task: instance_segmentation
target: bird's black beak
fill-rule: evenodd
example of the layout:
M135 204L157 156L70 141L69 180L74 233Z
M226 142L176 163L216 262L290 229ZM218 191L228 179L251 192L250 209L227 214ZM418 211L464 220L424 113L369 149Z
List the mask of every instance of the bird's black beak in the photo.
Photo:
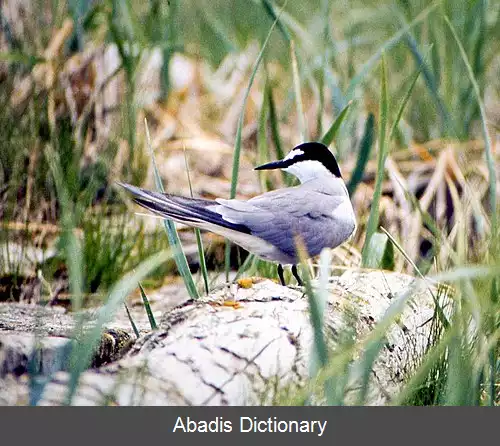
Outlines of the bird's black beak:
M254 168L254 170L267 170L280 169L286 167L286 165L285 161L281 160L277 161L276 161L264 164Z

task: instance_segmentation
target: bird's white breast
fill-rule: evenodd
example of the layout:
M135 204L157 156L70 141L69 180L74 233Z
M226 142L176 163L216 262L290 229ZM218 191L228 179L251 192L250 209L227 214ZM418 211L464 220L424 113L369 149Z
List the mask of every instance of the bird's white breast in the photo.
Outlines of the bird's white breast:
M347 195L338 206L333 210L332 215L337 227L341 228L341 230L344 234L346 240L353 235L357 227L356 218L351 202Z

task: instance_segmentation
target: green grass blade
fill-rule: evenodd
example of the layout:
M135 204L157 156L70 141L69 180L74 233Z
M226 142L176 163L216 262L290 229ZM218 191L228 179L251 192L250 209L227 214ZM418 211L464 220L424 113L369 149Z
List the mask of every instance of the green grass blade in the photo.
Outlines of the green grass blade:
M70 195L65 183L65 178L62 169L61 160L59 154L48 144L45 153L46 158L53 177L61 209L61 223L62 227L61 242L68 268L70 289L72 297L72 305L75 312L78 312L82 306L83 298L83 286L84 286L82 254L81 244L77 238L74 230L76 226L75 221L75 204L71 202Z
M457 133L452 120L448 109L440 94L437 80L431 69L428 65L424 57L421 53L415 40L409 33L406 37L406 41L413 57L419 69L423 73L423 77L431 98L437 109L441 118L442 123L442 127L441 129L443 134L451 134L456 135Z
M361 370L361 387L358 394L356 405L360 406L366 404L366 399L368 394L370 379L373 374L373 365L383 346L385 337L369 341L368 342L363 355L358 364Z
M425 19L428 15L438 7L442 3L439 1L435 1L416 16L415 19L396 33L381 46L362 67L356 75L352 79L347 90L346 97L351 100L354 96L354 93L359 84L363 82L368 74L381 57L383 53L390 49L398 43L408 32L410 30Z
M308 134L304 111L303 107L301 85L298 67L297 58L297 54L295 44L293 40L290 43L290 50L292 62L292 66L293 80L294 91L297 113L297 123L300 136L303 142L308 140Z
M426 277L435 282L456 282L469 280L490 279L500 276L500 265L495 265L491 266L487 265L482 265L470 264L472 265L460 266L450 270L432 275Z
M381 226L381 229L386 236L387 236L389 240L403 256L407 262L411 265L416 273L417 273L425 282L426 278L418 267L413 261L403 248L385 228ZM450 323L443 310L443 309L434 293L429 289L429 291L434 301L439 319L442 325L446 328L448 327Z
M44 58L23 53L19 51L12 51L10 52L0 52L0 61L8 63L17 63L25 65L27 69L31 70L37 64L45 62Z
M441 229L438 226L432 216L428 212L423 210L420 204L420 202L415 196L415 195L409 192L400 184L404 191L405 197L411 204L413 210L417 210L421 217L423 223L428 229L434 238L434 243L439 246L440 245L445 245L448 247L451 259L457 264L457 256L450 245ZM384 231L384 228L380 228ZM391 237L390 233L388 237Z
M440 360L446 352L453 332L449 330L436 345L432 346L426 354L422 362L414 372L411 375L406 383L402 388L400 392L391 402L391 406L399 406L403 405L412 398L412 397L424 384L432 369Z
M369 252L370 241L373 235L377 230L379 222L379 206L382 190L382 185L385 173L385 162L387 157L388 147L386 135L388 124L388 115L389 103L388 94L385 56L383 56L381 62L381 93L379 114L380 116L378 141L379 147L376 182L371 205L371 209L367 226L365 241L362 250L362 262L363 266L366 264Z
M496 403L497 387L497 367L499 356L499 345L498 340L490 350L489 359L489 384L488 389L489 405L493 407ZM498 309L499 297L499 287L498 278L493 278L490 291L490 297L493 308ZM488 322L490 333L498 332L498 327L500 326L499 321L498 311L493 311Z
M262 0L262 4L266 12L271 18L273 21L277 22L278 29L284 38L288 43L291 41L291 36L284 22L281 20L280 15L276 14L276 12L272 4L269 0Z
M321 6L321 13L324 21L323 24L323 40L325 48L322 52L322 65L319 71L319 76L317 81L319 93L319 102L316 125L316 134L318 138L323 132L323 115L325 103L325 82L326 74L330 61L330 47L334 43L330 37L330 0L323 0Z
M385 228L381 226L381 230L388 238L391 242L398 250L403 256L406 260L413 268L416 273L423 279L425 279L425 277L417 266L409 256L403 248L394 238Z
M205 291L208 296L209 293L209 288L208 271L206 261L204 248L201 235L201 232L198 228L194 228L197 244L200 263L200 267L204 281ZM184 156L189 187L191 196L193 199L193 193L191 180L190 175L190 171L187 156L185 148L184 149Z
M279 121L277 116L276 107L272 91L272 87L269 85L267 98L268 102L269 110L269 119L271 127L271 134L272 140L275 146L276 151L277 159L282 159L285 155L282 146L281 138L279 130Z
M369 113L365 126L363 136L361 140L359 152L354 170L348 183L347 188L350 196L352 197L357 187L361 182L363 178L365 169L368 162L373 145L373 142L375 130L375 119L373 114Z
M89 2L84 0L68 0L68 8L71 15L74 24L73 35L72 37L73 41L74 51L82 52L84 39L82 23L86 13L86 9L89 7Z
M319 268L318 289L315 295L316 297L318 317L321 322L322 328L321 332L323 333L323 329L326 309L327 309L329 292L328 287L330 277L331 263L331 252L328 250L323 250L320 255L319 264ZM325 383L325 391L326 401L328 405L334 405L335 403L336 386L333 377L328 377ZM327 356L327 361L329 361L329 357ZM326 353L328 354L328 349Z
M281 12L280 13L272 25L268 33L259 53L254 65L245 94L240 115L237 126L237 130L235 140L235 145L233 158L233 162L230 197L231 199L235 198L238 181L241 149L243 124L246 106L250 92L252 86L258 69L262 60L264 53L274 29L279 19ZM225 258L225 266L226 280L229 280L230 258L230 242L226 239ZM286 0L281 10L283 11L288 0Z
M455 29L446 15L444 18L453 36L460 51L463 61L466 66L468 75L472 84L480 110L482 129L483 135L485 142L485 151L489 175L490 207L492 226L492 233L496 238L497 232L497 204L496 200L497 190L497 182L496 167L492 149L492 145L487 126L487 118L483 101L481 97L481 92L472 68L464 48L459 38Z
M257 138L257 150L258 154L259 164L264 164L269 158L269 146L267 143L267 132L268 110L268 102L266 101L268 86L267 80L263 93L263 99L261 109L259 115ZM268 190L268 186L266 181L267 175L263 174L263 171L259 171L259 178L261 189L263 192Z
M131 20L131 5L125 1L112 0L112 6L108 13L108 27L110 32L110 36L118 51L124 68L126 80L125 85L125 109L127 137L131 161L135 159L137 106L135 99L135 78L137 71L141 50L138 55L130 50L132 43L136 41L133 26ZM140 46L137 47L142 50Z
M249 84L246 90L242 106L242 110L238 121L236 137L235 138L235 148L233 158L233 164L230 197L232 199L236 196L236 192L238 181L240 159L243 124L246 106L250 92L252 86L258 69L262 60L266 48L279 17L273 23L263 44L256 60L250 77ZM286 2L283 7L283 9L286 5Z
M396 133L400 120L408 102L415 85L422 71L422 67L421 66L415 74L405 95L402 100L397 113L389 134L389 140L392 140Z
M313 382L308 383L304 389L298 392L301 399L311 392L316 386L326 382L333 376L346 369L360 349L366 349L375 342L383 338L394 322L400 317L409 301L422 286L421 282L416 282L408 288L398 293L392 300L392 302L385 312L383 317L365 339L360 343L355 343L346 346L332 357L327 367L321 371Z
M451 406L470 405L471 389L474 381L470 378L474 376L473 369L470 359L472 357L466 351L463 344L463 339L460 333L466 332L466 328L458 321L461 319L461 314L456 314L458 316L454 322L459 329L455 331L455 336L452 337L448 347L448 361L449 363L447 381L442 404Z
M200 261L200 270L201 270L204 283L205 292L207 296L210 291L209 287L208 270L206 261L205 254L201 232L197 227L194 231L195 233L198 250L198 254Z
M129 309L126 303L124 303L124 307L128 318L130 322L136 338L140 338L140 334L134 321L131 314Z
M334 140L337 135L341 125L344 121L347 116L349 109L353 101L349 101L347 105L343 109L340 113L337 118L325 134L321 139L321 142L327 146L329 146Z
M251 268L252 264L256 258L254 254L249 253L249 254L241 266L240 266L236 275L236 279L240 278L242 274L244 274L247 270Z
M171 61L175 53L175 46L177 46L178 33L179 9L179 4L178 0L172 0L168 2L168 18L164 24L165 29L164 34L164 38L168 43L167 48L162 49L163 59L160 73L161 89L161 96L163 100L166 100L170 92L171 87L170 82L170 69ZM160 22L155 16L153 20Z
M148 318L152 330L154 330L158 328L150 305L149 300L140 282L138 284L140 290L141 296Z
M368 255L365 267L369 268L389 270L394 270L395 265L394 256L394 248L392 243L386 234L377 232L373 234L370 242L370 246L368 251Z
M70 368L70 374L66 399L66 404L71 404L72 399L77 389L81 374L88 368L91 363L92 357L100 339L103 328L110 322L118 309L123 303L125 299L133 290L137 285L138 282L172 257L174 251L171 249L155 254L143 262L131 272L126 275L112 287L104 306L99 309L98 315L93 327L81 335L82 326L76 328L75 332L79 341L76 343L71 355Z
M321 69L318 76L319 76L317 81L319 93L319 100L317 116L316 121L316 134L318 139L320 135L323 131L323 112L325 108L325 75L327 59L325 54L324 61L324 65Z
M271 134L271 138L275 147L276 151L276 159L283 159L285 155L283 147L279 130L279 122L276 110L276 107L271 86L269 86L267 93L267 99L269 110L269 118ZM284 171L280 170L284 182L287 186L291 186L293 177L287 176Z
M312 379L328 366L329 358L327 345L323 330L327 291L326 287L328 282L324 275L328 275L328 267L330 262L325 262L325 255L323 255L321 284L324 288L317 294L313 289L309 269L307 265L307 252L302 240L296 237L296 246L300 261L301 277L303 281L309 305L309 314L314 335L313 348L310 367ZM325 380L325 395L329 403L334 400L334 390L329 380Z
M314 335L313 350L311 366L311 371L313 372L313 376L328 365L328 353L326 341L323 332L323 323L321 305L317 295L315 294L311 284L311 278L309 274L308 267L301 265L301 274L309 304L309 313Z
M28 360L27 369L29 380L29 406L37 406L43 396L45 388L52 380L55 373L62 370L66 370L68 365L72 349L74 345L74 340L69 340L69 341L60 346L56 346L51 356L51 367L52 373L45 373L48 371L42 371L40 357L42 353L39 348L35 347L30 354Z
M195 284L184 253L182 247L174 222L168 219L164 219L163 222L167 235L169 243L173 250L175 262L179 272L183 279L187 290L191 298L195 299L199 299L199 294ZM147 120L145 118L145 126L148 146L153 166L155 182L157 188L161 193L165 193L165 192L153 152Z

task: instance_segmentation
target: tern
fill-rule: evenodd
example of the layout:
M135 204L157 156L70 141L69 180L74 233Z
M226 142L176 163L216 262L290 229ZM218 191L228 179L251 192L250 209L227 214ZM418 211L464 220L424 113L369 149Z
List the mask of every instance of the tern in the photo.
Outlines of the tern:
M297 265L300 260L296 245L296 237L301 240L309 258L318 255L325 248L336 248L349 239L356 229L356 217L336 158L324 144L317 142L306 142L293 148L283 159L258 166L255 170L280 169L293 175L300 181L299 185L267 192L247 200L217 198L213 200L192 198L155 192L124 183L117 183L129 192L136 203L161 217L218 234L228 239L264 260L277 263L279 279L284 286L283 265L291 265L291 270L299 285L303 285L297 271Z

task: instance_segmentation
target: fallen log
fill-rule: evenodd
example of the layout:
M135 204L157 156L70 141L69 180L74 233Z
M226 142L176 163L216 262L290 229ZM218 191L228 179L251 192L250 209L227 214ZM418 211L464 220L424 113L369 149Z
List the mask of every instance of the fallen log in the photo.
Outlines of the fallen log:
M265 279L220 287L199 302L187 301L164 314L159 322L159 328L140 337L118 361L83 372L72 405L266 405L297 401L296 396L307 390L313 341L307 298L301 290L282 286ZM331 278L328 288L328 300L325 312L324 330L333 359L338 352L337 347L349 337L350 344L362 342L392 308L400 303L403 312L388 327L378 356L373 364L365 404L376 405L389 404L424 354L431 338L431 327L434 313L433 288L409 275L372 270L347 270L341 276ZM12 371L0 376L0 404L26 404L28 400L27 375L16 376ZM64 402L69 375L67 371L58 371L52 375L40 401L41 405L58 405ZM344 401L354 403L359 396L361 351L356 352L346 371L350 376ZM69 332L60 328L70 320L54 313L43 338L57 344ZM8 329L0 311L0 342L5 338ZM129 330L128 320L115 322L114 327ZM0 346L0 370L5 369L5 357ZM321 396L310 401L324 402ZM228 298L236 303L228 306Z

